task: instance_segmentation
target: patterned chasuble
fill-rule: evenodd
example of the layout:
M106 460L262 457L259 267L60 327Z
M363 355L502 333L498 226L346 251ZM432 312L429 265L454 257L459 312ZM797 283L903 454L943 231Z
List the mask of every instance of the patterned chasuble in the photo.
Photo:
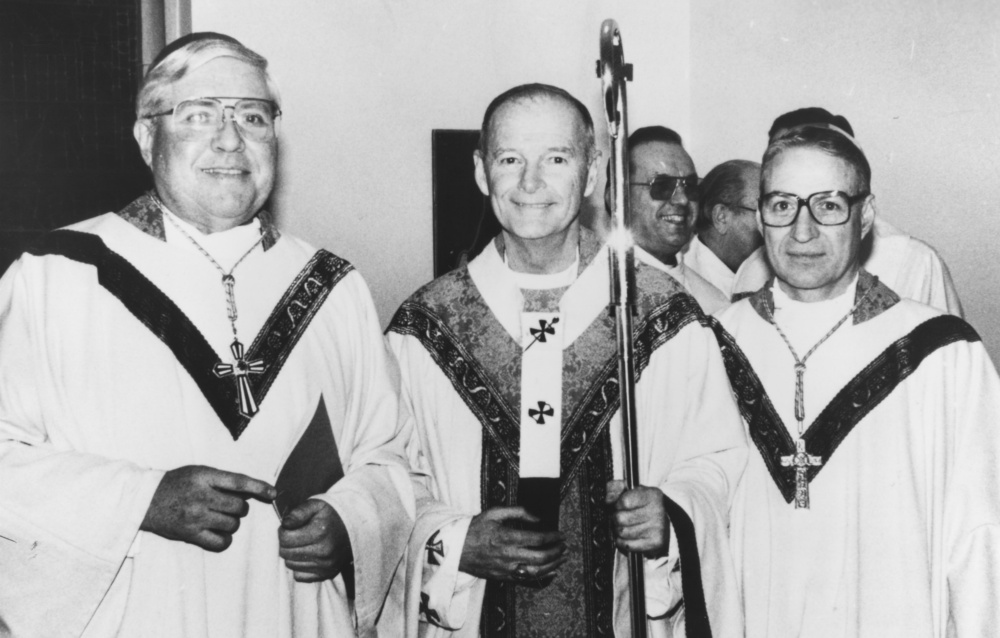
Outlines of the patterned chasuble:
M555 579L534 584L488 581L483 607L480 632L483 637L544 637L613 636L613 571L615 551L605 499L606 484L613 476L611 441L608 423L618 409L619 398L614 318L604 311L563 353L563 422L561 450L559 528L567 536L568 558ZM518 469L521 348L496 320L464 267L435 280L402 305L387 330L418 338L483 425L481 503L483 508L518 504ZM708 322L693 299L671 278L642 264L637 264L638 316L635 326L636 369L638 379L653 352L691 321ZM556 311L563 289L524 292L526 311ZM601 246L589 232L581 237L581 273Z

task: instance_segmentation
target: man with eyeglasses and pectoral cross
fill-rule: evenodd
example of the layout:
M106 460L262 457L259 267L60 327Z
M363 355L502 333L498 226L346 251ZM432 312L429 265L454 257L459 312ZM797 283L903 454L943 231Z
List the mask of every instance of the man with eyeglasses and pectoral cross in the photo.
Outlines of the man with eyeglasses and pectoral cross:
M0 634L16 636L133 636L281 638L370 634L413 526L413 501L393 368L366 283L346 261L279 231L264 206L274 187L282 109L265 59L226 34L194 33L167 45L145 74L136 103L135 136L155 187L124 208L51 233L13 264L0 283Z
M946 262L934 247L894 226L881 214L877 214L872 229L863 240L859 262L869 273L875 275L901 297L912 299L960 317L964 317L962 305ZM805 107L784 113L775 118L768 132L769 141L806 127L829 128L856 140L853 127L845 116L833 113L821 107ZM756 291L774 274L762 248L758 248L745 257L732 281L732 295Z
M995 603L1000 582L1000 481L996 469L1000 443L995 416L1000 413L1000 380L976 332L960 318L903 298L859 266L860 245L875 221L870 166L860 147L847 134L824 127L806 127L771 142L763 157L757 222L775 275L764 287L719 313L716 329L729 377L754 448L735 497L731 515L731 541L742 588L747 637L798 636L833 638L885 635L936 638L994 635L1000 624L1000 607Z

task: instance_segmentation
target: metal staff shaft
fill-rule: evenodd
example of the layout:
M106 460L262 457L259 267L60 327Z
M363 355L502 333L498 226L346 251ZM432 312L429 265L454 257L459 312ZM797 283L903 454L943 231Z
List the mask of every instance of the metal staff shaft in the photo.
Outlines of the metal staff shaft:
M628 490L640 485L639 481L633 331L633 319L635 315L635 299L634 256L628 200L627 108L626 82L632 80L632 65L625 63L621 36L616 20L608 19L602 23L600 38L600 58L597 71L602 82L607 128L611 138L610 178L612 230L609 243L610 291L610 310L615 314L616 328L625 483ZM646 638L646 620L643 557L638 553L628 553L632 634L634 638Z

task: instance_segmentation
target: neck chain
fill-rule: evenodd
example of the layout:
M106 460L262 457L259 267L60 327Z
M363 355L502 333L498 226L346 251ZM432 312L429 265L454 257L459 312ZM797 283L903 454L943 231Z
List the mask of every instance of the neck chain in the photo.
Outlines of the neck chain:
M795 508L809 509L809 497L807 471L810 466L819 466L823 462L821 457L808 454L803 436L805 416L804 405L804 376L806 369L806 360L824 343L850 318L874 287L873 285L859 298L845 315L800 358L788 338L774 319L773 309L767 306L767 319L775 328L788 348L795 361L796 384L794 409L798 432L795 454L780 457L781 463L783 467L792 467L796 473Z
M258 247L264 239L264 234L235 262L228 272L167 212L158 197L154 197L163 217L204 255L221 274L227 309L227 314L232 330L234 338L230 348L234 360L233 364L218 363L213 366L213 372L218 378L233 377L236 382L240 414L247 418L252 417L259 409L250 387L248 375L263 373L265 366L263 360L248 361L244 353L244 347L238 337L236 323L238 315L234 291L236 282L233 273L246 257Z

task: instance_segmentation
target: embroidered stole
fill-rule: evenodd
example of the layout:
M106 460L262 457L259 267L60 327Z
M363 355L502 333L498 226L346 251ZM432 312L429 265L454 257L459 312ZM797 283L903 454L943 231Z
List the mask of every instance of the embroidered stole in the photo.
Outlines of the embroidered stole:
M835 451L856 425L892 393L894 389L916 370L925 358L940 348L958 341L974 342L981 340L975 330L960 318L950 315L940 315L924 322L886 348L837 393L806 430L802 437L810 454L819 456L825 461L822 465L808 467L805 477L810 483L829 462ZM786 502L791 503L795 494L795 473L782 466L780 457L795 454L795 443L774 407L753 367L732 336L713 318L712 325L721 348L726 369L742 415L748 425L749 432L771 476ZM870 302L856 310L854 324L860 323L875 316L897 302L899 297L863 270L859 276L859 295L869 286L876 286L874 304ZM750 298L751 306L770 303L770 284Z
M614 477L608 423L619 407L618 369L613 318L603 312L563 353L562 426L559 477L560 515L578 520L575 531L560 525L579 558L567 564L549 588L564 588L552 593L552 601L561 599L574 606L567 611L578 628L567 634L565 625L530 628L542 635L559 629L566 635L613 636L614 547L605 500L606 482ZM464 267L436 280L431 293L416 295L401 306L387 330L416 337L427 350L483 427L481 471L481 508L518 504L520 456L520 389L522 349L501 326L480 295ZM647 302L635 326L636 371L638 380L654 351L692 321L708 322L693 299L685 294L673 294ZM519 611L538 618L524 601L542 594L508 582L488 581L482 612L480 634L485 637L522 635L527 627L518 619ZM697 570L696 551L690 566ZM566 616L552 615L561 624ZM679 507L677 517L688 518Z
M252 420L240 414L236 387L232 380L217 377L211 370L221 361L198 329L169 298L125 258L109 249L101 238L93 234L68 230L57 230L47 234L26 252L35 255L58 255L96 268L99 284L113 295L162 342L169 348L197 385L233 438L237 439ZM262 374L249 376L251 390L261 403L289 355L333 288L353 267L347 262L324 250L319 250L294 280L274 309L246 353L247 360L263 359L267 367Z

